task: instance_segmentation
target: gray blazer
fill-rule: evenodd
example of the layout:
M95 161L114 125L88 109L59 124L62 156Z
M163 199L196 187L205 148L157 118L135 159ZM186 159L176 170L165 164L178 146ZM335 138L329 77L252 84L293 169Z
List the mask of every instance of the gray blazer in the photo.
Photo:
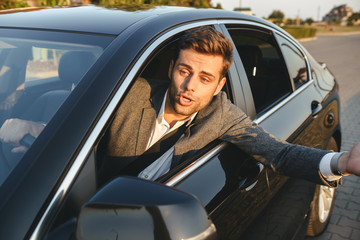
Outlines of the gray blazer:
M328 151L309 148L302 146L290 144L274 137L249 119L247 115L240 109L229 101L225 93L221 92L213 98L209 105L199 112L194 120L185 131L185 136L174 145L174 154L172 162L172 168L214 140L219 139L233 144L257 160L280 174L309 180L316 183L328 185L319 172L319 163L321 159ZM100 173L105 180L117 175L117 169L131 162L145 151L166 91L168 87L168 82L156 80L147 80L139 78L131 89L115 114L114 119L105 136L102 144L104 157L102 163L102 169ZM332 182L331 186L337 186L337 182Z

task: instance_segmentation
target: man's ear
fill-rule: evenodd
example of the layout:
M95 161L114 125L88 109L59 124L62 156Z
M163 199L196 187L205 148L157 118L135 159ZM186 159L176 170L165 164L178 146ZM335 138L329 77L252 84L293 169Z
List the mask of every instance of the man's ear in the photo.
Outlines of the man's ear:
M219 82L215 92L214 95L214 96L218 94L220 92L224 85L226 81L226 77L223 77Z
M171 81L172 76L170 75L172 75L172 71L174 63L174 60L171 60L168 71L168 76Z

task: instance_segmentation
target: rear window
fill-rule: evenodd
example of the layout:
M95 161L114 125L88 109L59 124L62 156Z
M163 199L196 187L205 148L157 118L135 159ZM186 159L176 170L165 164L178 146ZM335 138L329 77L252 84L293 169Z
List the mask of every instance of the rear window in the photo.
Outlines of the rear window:
M234 26L230 26L228 30L239 54L245 70L246 72L253 96L257 114L264 112L268 108L274 105L292 93L292 86L289 77L286 65L276 41L272 35L264 31L242 28L237 28Z

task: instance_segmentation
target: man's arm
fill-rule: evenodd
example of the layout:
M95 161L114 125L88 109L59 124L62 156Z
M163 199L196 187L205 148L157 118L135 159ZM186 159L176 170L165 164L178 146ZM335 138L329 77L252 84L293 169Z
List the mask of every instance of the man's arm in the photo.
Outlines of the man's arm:
M220 139L231 143L235 145L251 156L256 160L271 168L278 173L292 177L306 179L315 183L336 186L338 181L334 180L327 181L319 170L320 164L324 156L332 152L331 151L312 148L288 143L275 137L253 122L246 115L242 110L232 104L222 96L221 98L222 104L217 103L218 108L215 110L223 112L220 114L216 114L215 119L222 119L221 124L217 124L213 123L212 125L221 125Z
M13 153L19 153L24 152L28 149L26 147L21 145L20 142L26 134L29 134L34 137L38 137L45 126L43 124L31 121L19 119L13 118L15 119L10 119L6 120L0 129L0 141L11 145L15 147L12 150Z

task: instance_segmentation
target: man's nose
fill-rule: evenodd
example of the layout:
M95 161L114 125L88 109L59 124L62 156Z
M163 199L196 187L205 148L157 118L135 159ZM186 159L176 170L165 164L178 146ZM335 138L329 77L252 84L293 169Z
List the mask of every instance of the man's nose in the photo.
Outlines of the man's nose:
M184 84L184 86L185 90L190 91L195 91L197 87L198 82L197 81L195 76L193 75L195 74L191 74L185 79Z

